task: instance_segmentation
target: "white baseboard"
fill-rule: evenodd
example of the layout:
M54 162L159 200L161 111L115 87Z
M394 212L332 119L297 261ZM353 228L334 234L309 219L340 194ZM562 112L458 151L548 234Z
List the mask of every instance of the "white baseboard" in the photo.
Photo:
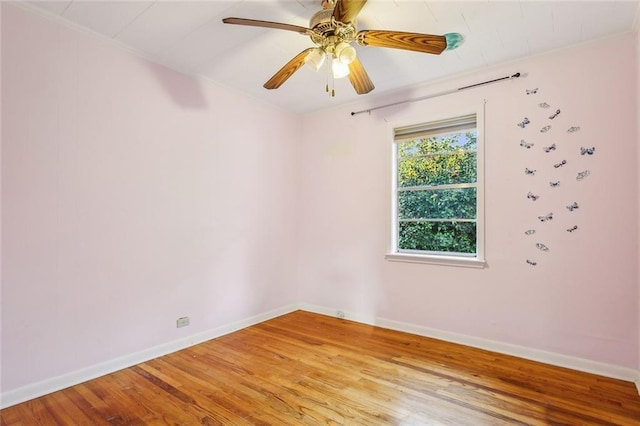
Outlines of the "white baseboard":
M638 379L640 372L634 369L566 355L507 343L496 341L414 325L382 318L378 318L376 325L387 328L419 335L478 348L557 366L617 379L634 382Z
M127 368L140 363L184 349L192 346L233 332L294 311L298 309L297 304L276 309L193 335L177 340L128 355L114 359L63 375L49 379L0 394L0 410L50 393Z
M640 395L640 371L633 369L580 358L516 345L440 330L373 316L368 317L345 312L345 319L367 324L427 337L478 348L548 364L635 383ZM329 308L306 304L300 304L299 309L329 316L336 317L336 309Z
M105 362L14 390L0 394L0 409L33 399L143 362L178 351L259 323L294 311L298 309L333 317L337 316L338 309L302 303L298 305L291 305L276 309L174 341ZM342 310L345 319L365 324L372 325L479 348L585 372L591 373L635 383L640 395L640 371L632 369L535 349L425 327L377 317L373 314L367 315Z
M359 314L352 312L333 308L329 308L310 304L302 303L298 305L298 309L305 311L319 314L332 317L339 317L337 312L342 312L344 315L344 319L350 320L364 324L375 325L375 316L376 315L372 314L368 316L363 314Z

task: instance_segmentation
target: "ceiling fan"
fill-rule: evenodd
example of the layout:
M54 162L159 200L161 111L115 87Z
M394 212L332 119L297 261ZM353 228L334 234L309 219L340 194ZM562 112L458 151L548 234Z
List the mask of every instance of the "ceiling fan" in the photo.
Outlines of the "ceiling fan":
M277 89L300 68L306 64L317 72L321 67L328 56L331 63L331 74L333 78L349 77L350 82L358 94L366 94L373 90L374 86L360 61L352 44L400 49L433 54L439 54L446 50L453 50L465 41L460 33L450 33L443 35L438 35L382 30L357 30L357 16L368 0L322 0L322 9L313 15L310 21L309 28L295 25L259 20L231 17L223 19L223 23L271 28L292 31L309 36L316 47L305 49L293 58L271 77L263 86L267 89ZM325 91L330 92L328 83ZM330 94L335 95L333 88Z

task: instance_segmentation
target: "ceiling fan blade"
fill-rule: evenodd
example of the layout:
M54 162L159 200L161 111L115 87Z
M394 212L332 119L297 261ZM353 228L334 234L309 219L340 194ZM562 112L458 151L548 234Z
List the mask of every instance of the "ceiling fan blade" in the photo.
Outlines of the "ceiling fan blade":
M277 29L285 30L297 32L301 34L306 35L311 31L309 28L293 25L282 23L241 18L230 17L228 18L224 18L222 21L227 24L233 24L251 26L270 28Z
M315 48L308 48L301 52L286 64L267 81L263 86L264 88L269 89L276 89L278 88L301 67L305 64L305 57Z
M359 94L364 94L368 93L374 89L375 87L369 77L361 63L357 57L349 64L349 79L355 90Z
M364 6L367 0L337 0L336 4L334 8L333 16L335 20L345 23L351 22L355 22L358 14Z
M356 40L359 45L391 48L408 50L433 54L439 54L447 48L447 41L445 36L415 33L379 30L364 30L357 33Z

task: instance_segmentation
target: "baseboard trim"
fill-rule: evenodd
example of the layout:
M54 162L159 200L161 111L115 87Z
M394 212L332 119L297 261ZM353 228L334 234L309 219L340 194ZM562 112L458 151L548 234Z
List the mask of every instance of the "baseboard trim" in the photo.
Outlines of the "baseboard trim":
M371 325L375 325L375 318L376 318L374 314L368 315L356 313L349 311L342 310L333 308L329 308L311 304L302 303L297 306L301 310L322 315L333 317L340 317L336 314L341 311L344 315L344 319L350 320L361 323Z
M170 342L128 355L114 359L66 374L0 394L0 409L2 409L75 385L154 359L236 331L294 311L298 309L298 305L290 305L246 318L241 320Z
M456 343L513 356L557 366L616 379L623 380L634 383L638 379L639 371L634 369L614 365L542 350L486 339L419 326L382 318L378 318L376 325L387 328Z
M297 305L290 305L276 309L148 349L98 364L60 376L0 394L0 410L32 399L148 361L242 329L294 311L298 309L332 317L337 317L337 309L302 303ZM640 371L632 369L584 359L530 348L431 328L378 317L374 314L366 315L342 310L345 319L361 323L409 333L487 350L584 372L591 373L635 383L640 395Z
M640 395L640 371L633 369L580 358L507 343L480 338L402 322L374 316L366 316L345 312L345 319L367 324L427 337L478 348L548 364L635 383ZM336 316L336 309L306 304L299 304L300 309L311 312L334 317Z

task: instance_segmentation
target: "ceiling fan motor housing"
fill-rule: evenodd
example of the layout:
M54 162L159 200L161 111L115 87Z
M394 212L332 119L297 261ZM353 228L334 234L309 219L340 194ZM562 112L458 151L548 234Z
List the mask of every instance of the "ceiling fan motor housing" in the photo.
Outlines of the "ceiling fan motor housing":
M309 36L314 43L326 50L331 51L338 43L343 42L350 43L354 41L357 31L355 22L345 23L336 21L333 17L333 9L324 9L315 13L310 20L309 27L313 30L309 32Z
M309 27L318 33L323 35L329 32L332 32L335 27L331 20L333 13L333 9L324 9L317 12L312 16L310 20Z

